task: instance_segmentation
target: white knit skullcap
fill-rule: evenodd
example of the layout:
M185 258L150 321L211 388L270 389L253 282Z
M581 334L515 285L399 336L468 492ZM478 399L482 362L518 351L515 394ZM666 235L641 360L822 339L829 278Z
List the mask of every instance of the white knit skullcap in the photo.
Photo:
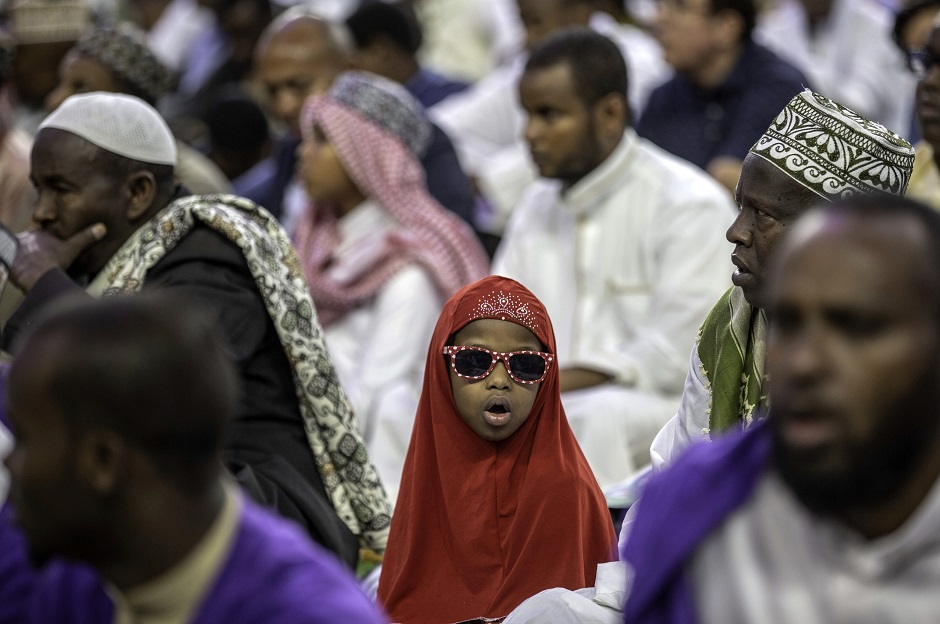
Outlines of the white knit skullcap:
M124 94L96 92L70 96L40 124L39 129L56 128L72 133L109 152L131 159L147 163L176 166L177 156L176 144L172 133L161 115L152 107L137 97Z

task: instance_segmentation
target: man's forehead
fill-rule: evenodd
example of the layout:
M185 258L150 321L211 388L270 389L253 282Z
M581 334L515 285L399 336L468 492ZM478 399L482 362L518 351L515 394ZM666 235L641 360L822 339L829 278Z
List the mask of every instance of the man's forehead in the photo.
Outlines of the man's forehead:
M795 217L803 213L809 206L806 200L818 197L813 190L799 183L775 164L754 153L750 153L746 157L735 193L735 198L739 205L752 204L764 209L775 209L775 217L789 216ZM818 201L824 201L819 196Z
M928 254L926 233L915 219L906 215L861 215L818 209L810 212L799 220L782 249L773 273L772 300L791 299L806 295L827 305L877 303L886 307L907 306L914 299L920 298L925 284L923 265Z
M72 160L72 156L89 161L97 154L100 148L83 138L73 133L57 128L41 128L35 137L31 151L31 164L34 168L38 165L54 168L66 160Z
M571 64L567 61L563 60L548 66L526 69L520 81L520 89L524 86L530 90L534 90L541 94L551 94L556 97L565 94L574 94L574 79L572 73Z

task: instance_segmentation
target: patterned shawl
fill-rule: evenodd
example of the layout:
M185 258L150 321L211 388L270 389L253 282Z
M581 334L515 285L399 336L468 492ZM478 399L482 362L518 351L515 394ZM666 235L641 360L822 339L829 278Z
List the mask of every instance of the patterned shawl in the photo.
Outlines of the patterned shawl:
M340 281L328 271L340 241L335 210L313 201L301 218L294 237L321 321L326 326L373 298L385 282L403 268L416 263L421 265L436 283L443 299L448 298L462 286L488 274L488 262L480 244L468 226L434 200L427 191L424 172L415 154L427 143L419 137L429 137L430 127L418 109L419 105L399 86L361 72L350 72L341 76L329 93L312 98L305 107L302 127L308 135L315 124L322 129L351 179L366 196L376 201L399 224L385 238L372 256L372 262L357 273Z
M746 302L742 288L732 287L721 298L708 315L700 330L697 342L697 349L703 372L707 378L711 399L709 410L709 433L719 433L739 424L746 428L752 423L755 408L768 405L766 394L761 392L764 381L764 351L767 328L767 319L764 311L753 307Z
M169 252L199 221L220 233L241 249L291 364L300 407L309 443L328 495L337 514L360 540L361 546L378 551L384 550L390 523L390 505L368 456L351 408L338 380L324 342L314 306L305 284L298 259L285 233L271 215L248 200L230 195L187 196L171 203L131 236L109 261L89 287L88 292L99 297L139 291L146 279L147 272Z

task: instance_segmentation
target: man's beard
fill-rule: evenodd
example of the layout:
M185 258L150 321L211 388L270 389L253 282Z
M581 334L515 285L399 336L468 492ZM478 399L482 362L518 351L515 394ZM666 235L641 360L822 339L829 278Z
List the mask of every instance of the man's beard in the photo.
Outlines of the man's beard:
M849 464L838 471L820 474L802 469L799 455L790 453L781 441L771 413L770 419L773 432L773 463L784 482L801 502L811 511L820 515L831 515L850 508L876 505L888 501L900 491L918 467L922 464L940 432L940 418L936 413L940 404L936 401L938 373L940 362L936 361L907 396L892 407L865 442L849 446L847 453Z

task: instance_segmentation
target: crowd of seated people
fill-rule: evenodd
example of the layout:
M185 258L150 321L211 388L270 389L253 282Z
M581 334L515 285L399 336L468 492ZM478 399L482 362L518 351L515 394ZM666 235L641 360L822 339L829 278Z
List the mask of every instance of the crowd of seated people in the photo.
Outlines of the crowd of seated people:
M10 0L0 13L0 624L339 622L786 623L940 621L940 292L940 0Z

